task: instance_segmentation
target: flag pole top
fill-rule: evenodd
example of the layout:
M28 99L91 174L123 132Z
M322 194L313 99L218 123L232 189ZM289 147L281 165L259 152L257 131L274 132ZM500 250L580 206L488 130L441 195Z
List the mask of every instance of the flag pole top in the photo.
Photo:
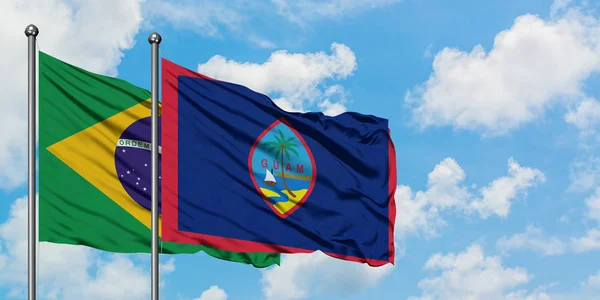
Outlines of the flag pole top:
M151 33L148 39L149 43L152 44L161 44L159 43L163 40L162 39L159 33L154 32L152 33Z
M39 31L38 29L35 25L31 24L27 26L24 32L26 33L24 34L28 37L32 36L37 37L38 33L39 35Z

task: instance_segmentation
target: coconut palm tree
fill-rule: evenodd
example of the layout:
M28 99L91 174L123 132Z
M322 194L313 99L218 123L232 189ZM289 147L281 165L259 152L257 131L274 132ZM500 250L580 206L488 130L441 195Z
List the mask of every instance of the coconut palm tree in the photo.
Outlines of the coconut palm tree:
M281 175L284 187L291 196L295 198L296 196L289 188L286 182L284 173L285 169L285 163L284 154L287 158L289 162L290 158L290 152L298 157L300 157L298 153L294 148L300 146L292 142L296 139L293 136L289 138L286 137L281 130L278 130L278 134L274 136L276 141L269 141L264 144L269 147L268 153L273 152L278 160L280 155L281 167L282 165Z

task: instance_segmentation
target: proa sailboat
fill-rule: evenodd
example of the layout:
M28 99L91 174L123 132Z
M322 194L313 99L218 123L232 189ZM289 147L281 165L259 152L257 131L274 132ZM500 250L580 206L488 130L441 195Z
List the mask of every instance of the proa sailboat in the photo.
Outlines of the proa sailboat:
M268 186L273 186L277 184L276 180L272 173L268 170L266 170L265 180L264 178L263 182Z

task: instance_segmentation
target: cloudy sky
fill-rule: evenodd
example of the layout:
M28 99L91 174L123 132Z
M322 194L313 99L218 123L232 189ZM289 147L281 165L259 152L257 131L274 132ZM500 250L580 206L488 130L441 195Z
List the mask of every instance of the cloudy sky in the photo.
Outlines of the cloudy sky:
M321 254L282 256L282 266L260 270L244 265L216 260L203 254L161 257L162 299L224 300L363 299L592 299L600 293L600 134L600 6L596 1L544 0L447 1L443 0L267 0L259 1L167 0L0 0L0 83L2 112L0 136L0 299L24 298L26 285L26 41L23 30L31 22L40 27L39 50L92 71L118 77L150 89L148 36L153 30L162 33L162 57L216 78L239 83L270 96L280 107L292 111L321 111L332 116L347 110L389 118L397 153L398 182L395 238L398 251L397 265L374 268L330 258ZM150 290L149 255L115 255L86 248L42 243L40 247L39 284L42 299L148 299Z

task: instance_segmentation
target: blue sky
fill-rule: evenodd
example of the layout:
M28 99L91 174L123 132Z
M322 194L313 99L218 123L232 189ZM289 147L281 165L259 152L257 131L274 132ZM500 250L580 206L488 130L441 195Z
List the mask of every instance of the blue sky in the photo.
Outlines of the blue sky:
M226 5L219 1L109 0L100 4L92 1L38 0L22 5L15 0L0 3L0 34L8 46L0 48L2 70L0 86L6 95L0 101L8 115L0 121L0 177L0 298L23 298L26 285L25 202L16 199L26 196L26 40L22 30L31 22L40 27L39 50L95 72L117 76L148 89L150 85L148 36L153 30L162 34L161 56L187 67L217 78L242 84L270 96L280 107L293 111L320 111L333 115L348 110L388 118L397 153L398 183L395 239L398 253L396 265L376 268L330 258L320 254L283 256L281 267L259 270L243 265L220 261L203 254L163 257L162 299L265 299L270 300L305 299L593 299L600 294L600 142L597 132L600 125L599 79L600 65L600 9L594 1L520 1L364 0L254 1L232 0ZM42 299L148 299L149 295L149 259L147 255L113 255L79 247L43 244L40 249L40 282Z

